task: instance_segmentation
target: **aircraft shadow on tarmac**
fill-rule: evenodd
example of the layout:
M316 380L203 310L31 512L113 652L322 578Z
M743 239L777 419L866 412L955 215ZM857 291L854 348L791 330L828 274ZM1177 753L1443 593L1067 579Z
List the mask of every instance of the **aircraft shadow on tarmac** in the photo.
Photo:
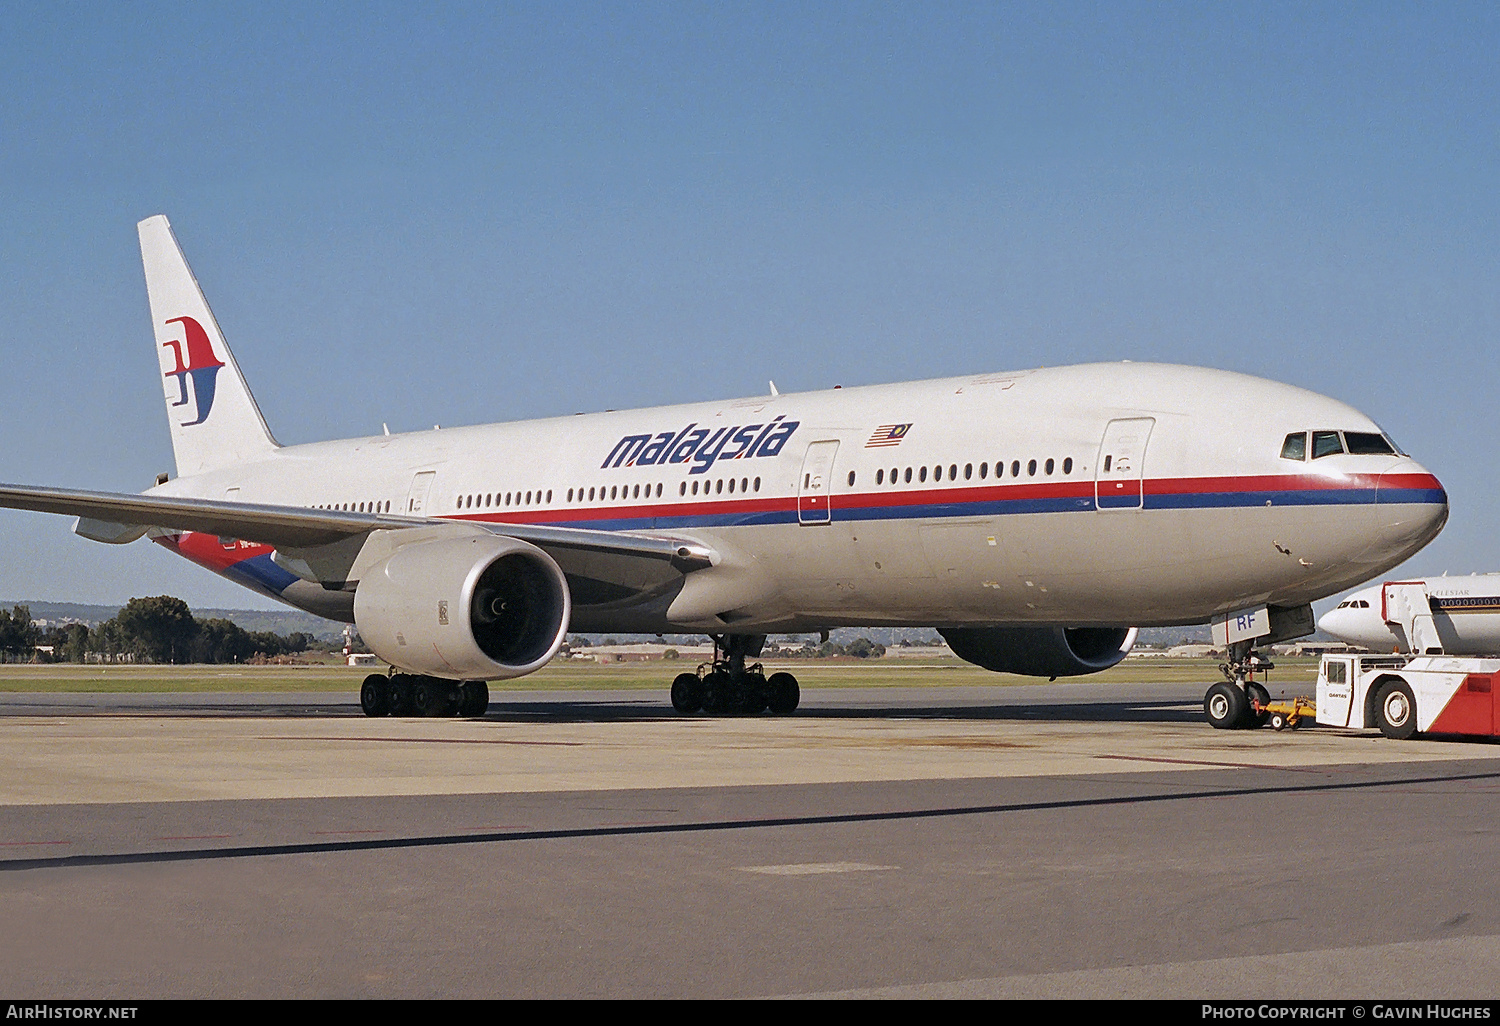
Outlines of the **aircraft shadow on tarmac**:
M793 716L802 719L856 720L915 719L973 721L1046 722L1137 722L1178 723L1203 722L1203 712L1196 704L1186 705L1180 701L1080 702L1031 705L988 704L858 705L819 704L799 709ZM535 701L520 703L492 702L485 719L512 722L582 723L672 720L685 718L665 705L655 708L636 703ZM768 715L755 718L776 719Z
M1202 723L1204 714L1196 702L1150 700L1027 704L1005 703L926 702L919 704L821 701L803 706L791 716L802 719L847 720L906 720L1034 722ZM0 700L0 716L107 715L230 718L253 717L301 719L363 717L358 705L343 698L321 701L283 696L244 696L229 702L218 696L92 696L92 701L50 701L51 696L27 695ZM719 717L684 717L665 702L583 698L492 701L482 721L514 723L601 723L652 722ZM758 719L773 720L777 718L764 713Z

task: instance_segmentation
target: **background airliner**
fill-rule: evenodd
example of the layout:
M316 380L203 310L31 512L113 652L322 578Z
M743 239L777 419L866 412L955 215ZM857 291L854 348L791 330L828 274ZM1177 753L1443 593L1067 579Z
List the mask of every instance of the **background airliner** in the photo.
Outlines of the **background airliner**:
M1393 609L1387 592L1394 586L1409 586L1420 595L1419 613L1431 614L1417 627L1434 630L1443 653L1454 655L1485 655L1500 652L1500 574L1448 576L1381 583L1353 593L1319 618L1318 628L1344 641L1380 652L1420 650L1424 647L1410 639L1402 622L1412 619L1406 610Z
M366 643L400 672L368 678L360 694L366 713L482 713L489 698L484 682L532 673L554 656L567 631L709 632L721 649L707 673L679 675L671 692L680 711L792 711L799 697L790 674L763 675L753 662L767 634L861 625L935 625L961 657L990 669L1049 676L1095 672L1122 659L1140 626L1188 624L1252 607L1294 611L1400 563L1439 533L1448 513L1442 486L1356 409L1302 389L1229 372L1134 363L1064 367L401 434L282 447L273 439L168 225L160 215L138 225L178 476L138 495L0 485L0 506L76 515L79 535L114 544L149 538L262 594L358 627ZM1244 701L1215 719L1216 726L1244 720ZM1248 642L1233 660L1248 666Z

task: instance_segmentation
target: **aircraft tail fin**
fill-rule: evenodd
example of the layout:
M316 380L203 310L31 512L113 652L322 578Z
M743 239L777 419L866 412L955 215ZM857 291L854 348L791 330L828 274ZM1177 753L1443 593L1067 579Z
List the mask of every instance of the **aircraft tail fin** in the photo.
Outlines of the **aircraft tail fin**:
M164 215L156 215L138 223L141 251L178 475L189 476L264 457L278 448Z

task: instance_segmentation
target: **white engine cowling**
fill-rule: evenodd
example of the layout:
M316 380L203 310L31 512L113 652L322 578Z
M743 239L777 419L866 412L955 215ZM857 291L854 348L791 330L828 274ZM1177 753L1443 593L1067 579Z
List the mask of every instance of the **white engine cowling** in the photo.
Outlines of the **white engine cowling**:
M1137 635L1136 628L1058 627L992 627L980 628L939 629L957 657L992 671L1044 677L1072 676L1093 673L1109 668L1124 659L1133 646Z
M558 651L568 628L572 606L566 580L556 562L538 547L516 539L484 535L414 543L403 547L362 577L356 589L353 614L362 638L378 656L402 670L454 679L496 680L522 676L543 667Z

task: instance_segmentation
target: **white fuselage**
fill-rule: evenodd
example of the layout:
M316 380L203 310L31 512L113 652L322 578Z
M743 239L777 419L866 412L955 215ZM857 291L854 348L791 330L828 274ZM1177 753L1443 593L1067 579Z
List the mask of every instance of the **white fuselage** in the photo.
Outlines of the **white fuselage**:
M168 482L150 494L647 533L699 539L720 554L720 563L667 594L592 584L587 561L564 567L574 585L575 630L664 631L727 624L737 631L792 630L841 625L1164 625L1204 621L1215 614L1266 604L1299 605L1337 592L1397 565L1435 536L1447 517L1446 497L1436 478L1404 454L1283 457L1289 432L1380 432L1370 419L1343 403L1294 387L1228 372L1166 365L1119 363L1024 371L390 435L281 448L258 460ZM158 540L247 586L325 615L350 619L355 581L337 593L300 579L272 560L270 548L200 535L158 532Z

